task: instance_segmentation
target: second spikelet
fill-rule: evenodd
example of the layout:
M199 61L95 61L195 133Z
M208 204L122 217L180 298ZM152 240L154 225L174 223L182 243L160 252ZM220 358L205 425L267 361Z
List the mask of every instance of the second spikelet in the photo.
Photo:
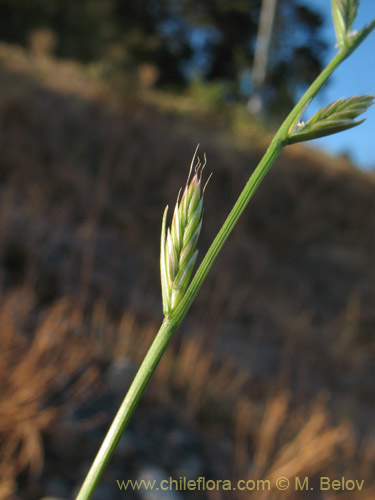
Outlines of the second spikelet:
M189 175L184 191L180 200L180 190L175 207L171 227L166 230L167 206L164 212L162 225L160 262L161 272L161 280L164 316L170 315L182 299L187 288L198 254L196 247L202 224L203 190L201 185L204 162L203 166L198 158L195 166L196 151L191 164Z

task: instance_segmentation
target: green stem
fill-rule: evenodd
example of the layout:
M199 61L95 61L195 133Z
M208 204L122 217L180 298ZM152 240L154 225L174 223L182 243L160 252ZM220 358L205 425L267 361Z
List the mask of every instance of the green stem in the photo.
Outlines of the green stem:
M331 61L311 85L284 121L276 134L262 159L249 179L227 218L218 233L202 261L189 286L181 302L172 315L173 319L178 323L183 319L194 300L208 273L226 240L236 224L262 180L287 142L288 132L295 122L299 119L302 112L312 99L326 82L332 73L349 54L349 49L342 49Z
M264 177L287 142L289 130L296 122L307 105L320 89L340 63L354 50L354 46L342 48L312 84L285 120L276 134L264 156L246 184L239 197L200 265L193 279L180 304L172 314L164 319L159 331L146 356L108 432L78 495L76 500L89 500L115 449L121 436L127 425L151 376L155 369L171 338L187 313L217 256L229 235Z
M132 383L125 398L122 403L99 450L97 455L88 473L77 497L76 500L87 500L91 498L93 494L98 482L110 460L119 441L141 397L146 387L148 382L178 325L166 318L163 322Z

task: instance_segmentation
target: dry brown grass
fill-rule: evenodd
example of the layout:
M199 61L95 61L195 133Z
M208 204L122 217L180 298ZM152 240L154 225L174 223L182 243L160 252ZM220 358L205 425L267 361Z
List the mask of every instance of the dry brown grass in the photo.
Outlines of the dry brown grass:
M251 383L249 374L237 368L229 362L222 364L216 363L212 352L205 347L201 336L195 329L195 335L186 334L182 342L169 347L152 380L148 395L160 404L170 404L177 396L184 406L184 417L190 421L195 420L209 407L219 410L215 418L215 426L222 427L223 436L228 429L233 429L231 443L233 458L232 479L270 480L271 491L252 492L252 498L262 500L285 498L300 499L301 492L290 492L288 497L274 489L277 477L287 477L293 485L295 478L308 476L312 482L320 476L340 477L345 474L349 477L364 479L366 488L360 496L366 500L372 498L373 484L374 441L371 437L359 441L353 426L347 421L334 422L331 412L321 398L296 408L290 403L290 394L285 390L269 396L265 404L252 401L246 393ZM156 325L151 323L140 325L134 315L127 311L121 321L121 328L117 330L114 356L135 358L139 364L154 336ZM232 493L232 498L246 499L248 494ZM211 493L212 498L226 498L222 492ZM201 430L203 441L208 426L204 423Z
M82 313L65 300L60 300L43 312L37 311L32 293L25 289L5 296L0 308L2 355L0 359L1 386L0 415L0 438L2 442L0 500L10 499L17 489L16 478L26 468L34 477L40 474L43 466L43 434L59 416L58 408L47 403L52 395L62 390L65 399L73 399L79 405L95 385L97 371L88 362L89 353L99 353L103 359L127 358L139 365L155 334L156 322L142 320L128 309L118 322L113 320L104 302L99 300L93 308L91 318L83 324ZM157 370L147 393L152 402L164 405L180 403L184 408L184 419L196 421L211 406L222 413L216 413L215 426L220 426L224 435L228 427L232 429L233 479L268 479L273 486L277 477L283 476L293 481L296 476L313 478L320 474L336 477L346 468L366 481L368 488L373 484L372 465L374 458L374 440L368 439L359 447L355 447L356 437L352 427L346 423L333 423L329 412L318 399L309 409L305 406L296 409L290 405L288 392L282 391L269 398L265 405L251 401L246 394L250 381L249 376L229 362L220 364L215 361L213 354L203 344L201 337L196 330L194 336L185 335L181 344L174 342L167 351ZM253 492L251 497L264 500L286 498L273 489L269 492ZM85 366L85 370L73 385L68 382ZM371 488L362 494L365 500L371 499ZM201 428L203 442L208 423ZM85 339L79 337L79 333L84 331ZM216 499L225 498L216 492ZM235 498L248 498L239 494ZM299 499L298 495L287 497Z
M35 474L42 468L42 434L57 417L56 407L48 404L51 393L67 385L76 368L86 363L90 351L108 361L127 356L139 365L154 336L160 311L158 264L159 227L164 204L175 197L176 187L185 181L187 165L198 140L203 144L215 177L207 189L202 254L259 157L260 133L240 120L229 135L211 112L201 120L188 101L152 93L143 100L118 101L115 110L88 68L0 45L0 91L0 241L1 279L5 286L0 309L1 424L3 497L15 488L14 478L23 467ZM374 175L359 172L345 159L335 159L297 146L286 151L257 194L220 259L225 273L215 270L199 296L188 331L172 342L157 370L148 394L162 404L181 405L186 415L207 433L209 425L219 427L224 438L233 432L231 443L235 476L272 477L281 472L290 476L304 469L316 474L324 467L337 473L342 466L373 484L374 441L361 429L356 451L349 450L353 434L342 422L343 414L366 419L369 403L369 354L373 345L373 288L369 271L373 256ZM276 370L266 364L261 376L252 375L251 353L260 348L277 350ZM336 395L332 422L328 410L310 403L322 387ZM88 371L73 388L79 405L96 373ZM213 350L216 332L226 338L218 360ZM34 292L11 292L13 286L27 281ZM335 469L334 452L340 447L347 450ZM87 309L72 307L69 296ZM230 327L222 326L224 313ZM218 459L214 446L211 461ZM285 388L274 397L275 388ZM339 393L343 386L347 400ZM281 359L287 350L287 363Z
M31 48L30 52L20 47L11 45L4 43L0 43L0 59L1 63L11 70L15 70L26 75L31 75L42 80L46 88L69 94L84 96L86 98L96 98L104 93L105 89L104 84L100 84L99 81L91 76L89 71L82 73L82 66L70 60L62 61L57 61L50 57L46 53L45 47L40 48L41 43L48 43L53 45L53 40L49 35L47 31L39 30L39 33L35 32L31 44Z
M79 337L79 331L82 325L76 318L74 307L65 300L61 300L44 311L37 311L33 294L28 290L24 289L9 293L1 298L0 307L0 456L0 496L2 500L9 498L16 489L16 479L19 473L27 471L34 479L42 473L44 452L42 435L61 414L66 403L87 398L95 384L98 374L97 370L90 360L90 347L87 340ZM58 394L63 394L63 399L60 404L51 404L51 399Z
M234 360L230 358L218 364L214 352L204 345L204 333L195 328L193 336L187 333L180 343L174 342L169 346L160 362L152 379L150 391L153 397L161 400L170 399L174 393L183 399L187 418L193 418L211 404L221 402L222 407L233 405L243 390L248 378L248 374L242 370L236 368ZM108 346L109 359L132 358L138 366L142 361L155 336L158 326L156 322L152 321L140 322L136 316L129 310L125 311L117 325L105 320L106 316L105 309L102 304L94 308L96 318L94 331L103 330L98 325L106 323L104 344Z
M254 426L249 426L249 422L255 417L250 402L242 400L236 416L237 427L236 444L238 461L236 474L237 478L245 479L270 481L270 490L252 492L252 497L260 500L284 498L299 499L303 493L292 488L288 489L287 493L278 492L275 486L277 478L287 478L293 486L296 477L302 478L309 477L311 483L319 474L323 476L339 477L340 469L345 462L352 462L354 455L354 446L355 435L351 426L346 423L332 424L330 415L319 399L313 404L311 409L302 408L295 410L288 408L288 396L284 391L269 399L266 405L259 430L254 432ZM249 442L253 443L254 449L253 453L246 452ZM244 494L241 498L249 498Z

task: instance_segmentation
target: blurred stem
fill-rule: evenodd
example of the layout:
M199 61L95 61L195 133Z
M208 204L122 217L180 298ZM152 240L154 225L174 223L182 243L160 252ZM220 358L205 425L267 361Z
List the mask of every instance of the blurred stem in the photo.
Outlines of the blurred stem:
M289 130L299 120L301 113L339 65L356 47L360 42L347 47L343 47L307 90L280 127L261 161L249 179L239 197L203 259L194 277L181 302L171 315L165 318L156 337L149 350L107 434L80 491L76 500L89 500L115 449L150 379L173 334L184 319L208 273L226 240L264 177L287 142Z

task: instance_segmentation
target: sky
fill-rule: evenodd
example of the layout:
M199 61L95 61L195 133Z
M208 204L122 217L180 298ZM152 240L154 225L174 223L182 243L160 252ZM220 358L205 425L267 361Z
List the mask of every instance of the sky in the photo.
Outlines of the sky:
M314 112L341 97L345 98L360 94L375 94L375 34L373 31L354 53L335 71L330 80L330 84L323 88L310 105L305 118L311 116ZM375 169L375 105L365 113L366 122L353 129L309 142L309 146L320 148L334 154L348 154L355 164L362 169ZM337 51L335 47L336 39L332 21L330 0L304 0L304 3L321 12L325 20L322 33L329 46L326 63L334 56ZM375 0L361 0L356 21L352 28L359 30L375 17Z

